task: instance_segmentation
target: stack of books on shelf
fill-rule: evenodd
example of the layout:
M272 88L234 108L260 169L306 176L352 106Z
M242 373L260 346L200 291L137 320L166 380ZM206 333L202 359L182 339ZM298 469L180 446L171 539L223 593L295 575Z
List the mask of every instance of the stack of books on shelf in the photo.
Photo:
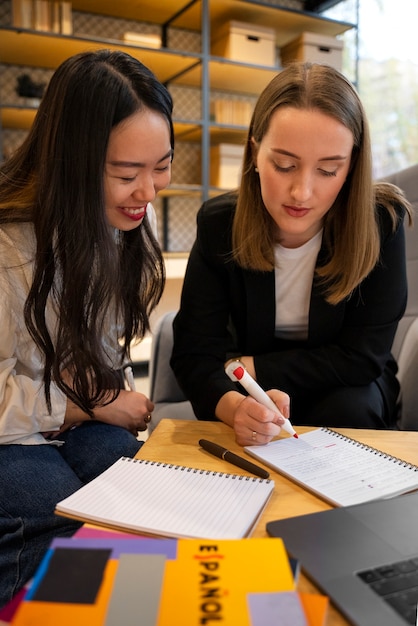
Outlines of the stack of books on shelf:
M72 18L72 7L71 2L67 1L43 0L12 0L12 22L14 27L54 33L60 34L71 35L73 31Z
M210 185L223 189L233 189L238 187L241 175L244 146L239 144L222 143L222 144L211 146L210 151Z
M10 623L14 626L27 626L37 624L44 626L61 625L116 626L139 623L143 626L191 626L221 622L227 625L252 626L275 626L279 623L295 626L324 626L328 607L328 597L318 594L299 593L296 589L298 563L288 559L283 542L278 538L239 539L235 540L171 539L140 537L125 533L107 532L90 527L83 527L74 538L54 539L25 597L18 606Z
M216 99L211 102L211 117L212 121L221 124L243 126L247 127L249 125L251 118L253 106L250 102L230 99Z
M123 38L124 43L139 46L158 49L161 48L161 35L157 34L149 33L140 33L128 31L124 33Z

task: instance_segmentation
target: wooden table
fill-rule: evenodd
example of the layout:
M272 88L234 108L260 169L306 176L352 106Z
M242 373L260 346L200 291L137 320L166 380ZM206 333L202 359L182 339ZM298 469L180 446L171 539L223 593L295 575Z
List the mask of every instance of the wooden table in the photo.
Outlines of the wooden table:
M223 423L169 419L163 419L138 453L138 458L161 461L203 469L244 474L240 469L205 452L200 448L198 442L200 438L206 438L214 441L234 452L245 456L244 450L235 442L233 430ZM268 504L254 530L252 537L267 537L266 522L321 511L332 507L328 504L279 474L268 468L275 483L275 490ZM418 466L418 432L345 429L334 429L344 434L372 447L379 449ZM327 622L327 626L347 626L348 623L334 607L330 606ZM318 590L302 573L298 586L301 591L310 592ZM312 429L305 427L296 427L299 434Z

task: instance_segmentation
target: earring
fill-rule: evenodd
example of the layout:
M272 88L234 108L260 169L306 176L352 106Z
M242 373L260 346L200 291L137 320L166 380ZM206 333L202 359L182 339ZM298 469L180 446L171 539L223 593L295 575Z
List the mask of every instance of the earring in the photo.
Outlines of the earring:
M258 167L255 166L255 172L258 173L259 173L259 171Z

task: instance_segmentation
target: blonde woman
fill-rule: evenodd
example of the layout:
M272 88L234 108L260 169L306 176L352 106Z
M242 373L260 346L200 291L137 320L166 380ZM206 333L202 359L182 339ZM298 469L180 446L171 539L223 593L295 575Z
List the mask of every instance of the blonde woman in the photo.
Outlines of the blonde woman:
M278 434L284 418L290 417L294 425L321 425L346 427L387 428L393 424L399 388L391 348L397 325L405 309L407 294L404 242L404 217L410 218L411 208L398 188L385 184L373 184L370 138L364 109L353 86L341 73L323 64L297 63L287 67L271 81L260 96L254 110L246 142L241 183L237 191L210 200L203 205L197 217L197 237L189 258L180 309L174 324L175 342L171 364L199 420L219 419L234 428L237 440L241 445L265 444ZM239 358L258 383L266 389L282 413L281 418L245 394L244 390L225 375L224 367L230 358Z

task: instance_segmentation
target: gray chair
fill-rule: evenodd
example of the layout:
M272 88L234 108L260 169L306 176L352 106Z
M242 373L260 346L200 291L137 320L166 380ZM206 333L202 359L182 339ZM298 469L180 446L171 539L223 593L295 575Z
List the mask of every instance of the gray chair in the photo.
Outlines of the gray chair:
M153 431L161 419L165 418L188 419L196 419L190 402L185 397L177 382L169 363L173 345L173 331L172 326L176 311L171 311L163 315L158 321L153 333L149 366L150 399L155 403L152 420L148 427L149 433Z
M400 410L398 424L398 428L402 430L418 430L418 227L416 224L413 228L405 227L408 286L408 299L406 311L399 324L392 348L393 353L398 362L399 369L398 376L401 386L401 391L399 399ZM415 209L415 220L418 220L418 165L414 165L387 177L383 180L394 184L401 188Z
M392 349L399 366L398 376L401 386L399 401L400 412L397 427L403 430L418 430L418 226L414 228L406 228L406 251L409 295L406 312L399 324ZM169 364L173 343L172 324L176 311L165 314L159 321L153 335L150 362L150 397L155 404L151 431L162 418L195 419L191 404L187 401L176 380ZM418 216L418 164L384 179L399 186L413 205Z

